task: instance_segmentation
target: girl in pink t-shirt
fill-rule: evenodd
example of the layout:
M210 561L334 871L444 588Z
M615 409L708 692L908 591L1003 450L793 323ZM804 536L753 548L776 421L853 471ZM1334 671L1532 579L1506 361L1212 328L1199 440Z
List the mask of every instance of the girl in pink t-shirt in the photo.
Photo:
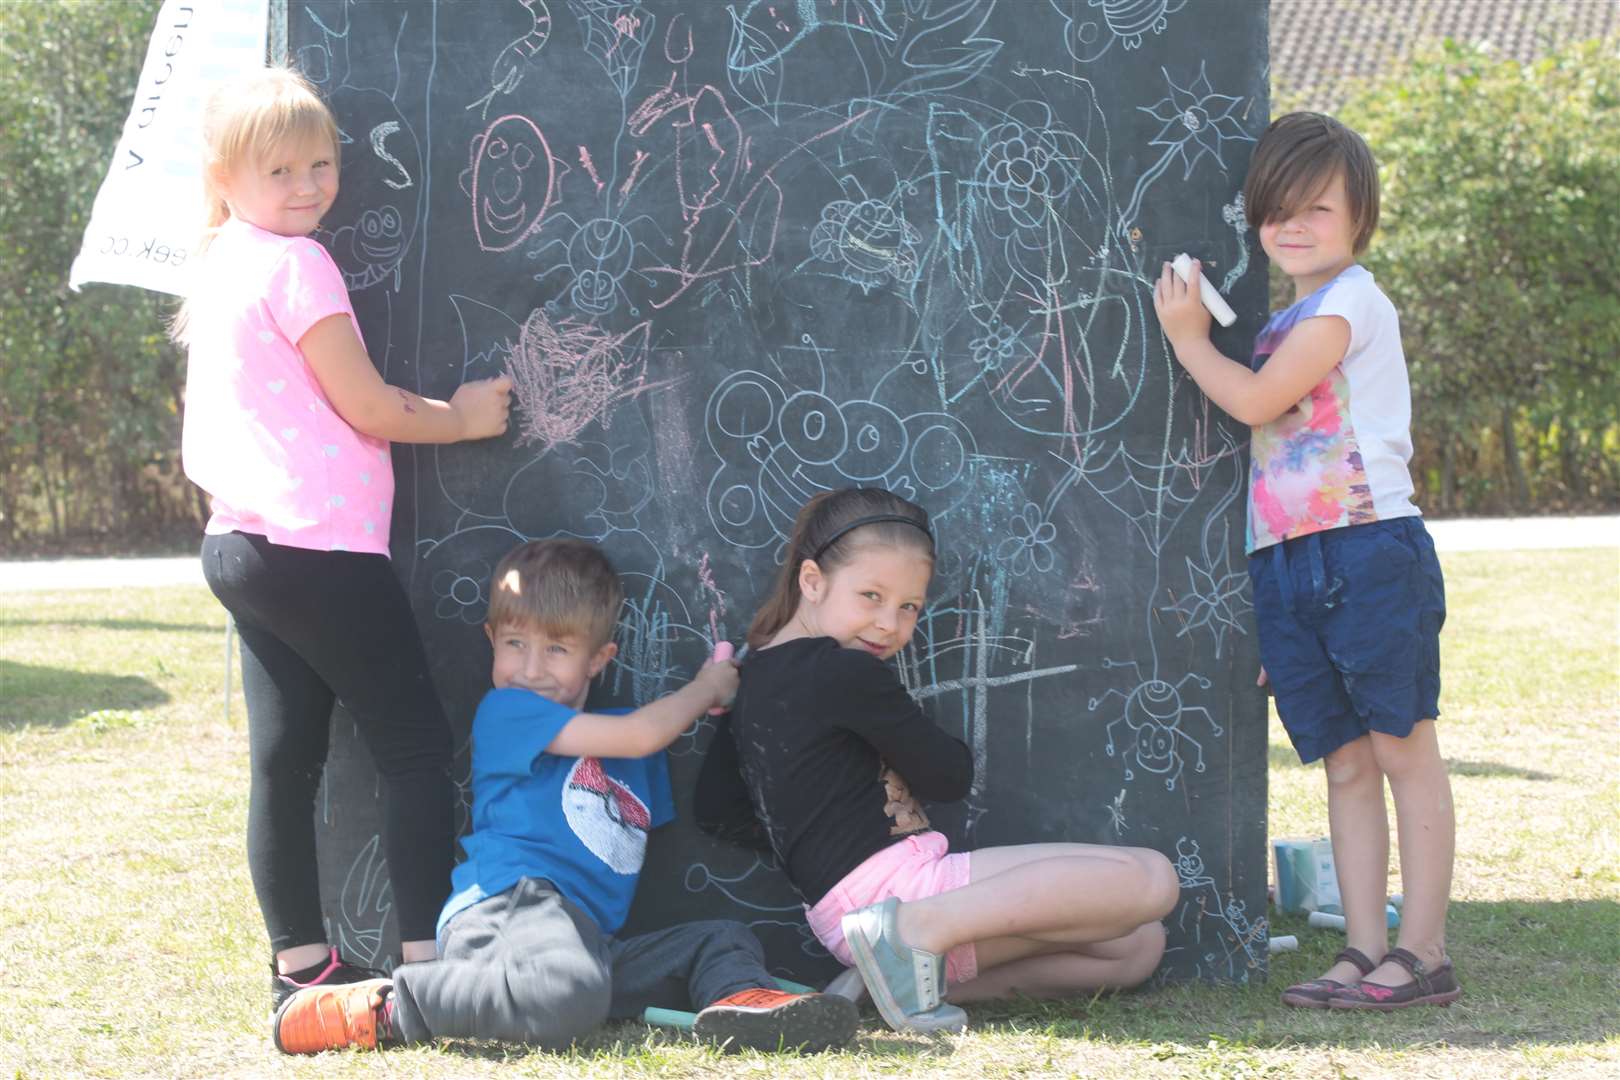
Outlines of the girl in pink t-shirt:
M334 703L340 699L355 718L383 779L384 837L405 962L434 958L434 923L449 890L454 837L451 737L407 599L387 560L393 487L389 442L444 443L501 435L507 428L510 383L506 376L462 384L446 403L385 384L367 354L338 267L310 234L335 200L339 178L338 131L333 116L308 83L292 71L269 69L253 73L213 95L204 116L205 180L209 214L198 271L175 325L175 337L190 349L182 450L186 474L212 497L202 552L205 577L239 628L250 740L249 863L272 948L272 997L277 1002L303 984L352 981L375 973L344 963L326 939L318 889L313 814Z

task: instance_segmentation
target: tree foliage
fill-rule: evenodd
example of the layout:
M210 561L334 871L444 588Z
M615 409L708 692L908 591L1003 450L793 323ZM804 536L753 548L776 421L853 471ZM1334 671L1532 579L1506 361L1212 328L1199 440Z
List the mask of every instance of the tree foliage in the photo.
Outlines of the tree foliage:
M1431 486L1430 501L1477 510L1590 505L1620 498L1620 460L1615 419L1620 415L1620 123L1620 49L1615 41L1576 43L1529 64L1497 58L1485 49L1444 41L1356 94L1339 116L1366 137L1381 161L1382 226L1365 261L1397 304L1413 382L1419 477Z
M0 359L0 550L116 531L138 541L196 513L194 496L177 478L178 414L183 369L177 351L165 341L163 319L171 303L158 295L124 287L90 286L77 295L67 289L68 272L132 98L159 0L46 1L0 4Z

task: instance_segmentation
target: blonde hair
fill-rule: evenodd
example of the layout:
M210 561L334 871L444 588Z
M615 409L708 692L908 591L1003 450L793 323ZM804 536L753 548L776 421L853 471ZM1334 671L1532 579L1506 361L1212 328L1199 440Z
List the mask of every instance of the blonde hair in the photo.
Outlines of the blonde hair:
M204 215L203 227L192 257L200 258L231 213L219 185L221 177L274 151L279 146L323 139L332 145L335 165L340 148L337 120L311 84L298 71L282 67L268 67L237 78L217 88L209 97L202 116ZM169 331L176 342L189 345L190 299L183 302Z
M577 637L587 641L593 651L612 640L623 602L623 591L619 576L603 552L594 544L583 540L558 538L525 542L512 550L498 563L491 581L487 623L494 631L508 625L531 627L555 637Z

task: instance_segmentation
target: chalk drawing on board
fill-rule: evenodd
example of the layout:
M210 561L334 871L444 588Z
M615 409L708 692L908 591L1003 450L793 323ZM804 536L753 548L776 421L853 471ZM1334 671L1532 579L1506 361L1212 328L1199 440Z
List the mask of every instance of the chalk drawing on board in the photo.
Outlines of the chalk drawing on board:
M1255 138L1243 129L1237 110L1244 98L1217 93L1208 80L1205 63L1201 62L1199 72L1185 88L1179 86L1167 69L1161 68L1167 87L1167 95L1151 106L1137 106L1138 110L1151 116L1163 125L1148 145L1164 148L1159 159L1143 171L1122 214L1122 222L1134 224L1147 189L1179 160L1183 166L1183 180L1190 179L1195 168L1204 157L1209 157L1225 172L1224 146L1228 141L1253 142Z
M1128 782L1136 777L1133 766L1161 777L1167 790L1174 790L1185 768L1190 747L1194 771L1201 774L1206 768L1202 743L1181 728L1184 716L1194 713L1201 714L1213 736L1224 734L1206 707L1186 704L1181 689L1188 681L1203 689L1210 689L1211 680L1190 671L1173 684L1156 678L1142 679L1129 691L1110 689L1088 701L1088 708L1094 712L1113 696L1122 699L1122 710L1105 725L1105 753L1110 757L1118 756L1125 762L1124 777ZM1130 667L1141 675L1137 662L1103 659L1104 669Z
M766 903L752 897L744 890L753 878L766 885L780 874L782 868L773 856L757 855L753 862L739 873L728 876L721 874L704 862L698 861L688 865L682 884L688 893L700 894L711 890L718 893L734 904L749 911L784 916L777 919L744 917L743 921L752 928L769 927L791 930L797 935L799 948L807 956L825 956L826 952L803 918L803 905L795 899L785 903Z
M398 54L409 24L409 11L395 14L372 5L344 4L342 24L329 27L312 10L303 12L318 29L321 43L299 50L301 66L325 95L335 115L342 118L340 131L342 178L338 197L319 230L352 293L390 281L396 294L401 286L401 265L416 237L421 215L421 185L425 164L419 138L396 104L405 78ZM357 32L366 42L391 42L391 61L361 77L350 62L350 42ZM361 203L359 195L371 199L382 190L387 201Z
M497 119L469 142L468 166L460 176L461 189L469 198L475 240L484 252L497 253L514 249L541 226L549 209L557 202L556 186L568 167L553 157L546 135L532 119L520 114L509 114Z
M1183 898L1171 916L1171 921L1189 940L1188 944L1175 947L1199 952L1193 974L1202 978L1224 978L1246 984L1250 970L1262 969L1268 947L1269 925L1267 918L1249 919L1244 901L1230 894L1223 895L1213 877L1208 874L1196 840L1181 835L1177 841L1174 861Z
M1169 16L1181 10L1187 0L1051 0L1052 6L1064 20L1063 37L1065 48L1075 61L1085 64L1097 60L1117 42L1127 51L1141 48L1147 34L1162 35L1168 27Z
M381 853L379 836L373 834L362 848L351 867L340 890L339 918L334 943L345 957L358 961L363 966L375 966L382 951L384 923L392 907L392 893L386 863Z
M530 24L524 33L504 46L497 55L491 66L489 75L490 89L488 93L466 106L467 110L480 108L480 120L487 120L488 111L497 95L513 95L520 85L524 77L534 65L534 61L551 36L551 15L545 0L516 0L530 17Z

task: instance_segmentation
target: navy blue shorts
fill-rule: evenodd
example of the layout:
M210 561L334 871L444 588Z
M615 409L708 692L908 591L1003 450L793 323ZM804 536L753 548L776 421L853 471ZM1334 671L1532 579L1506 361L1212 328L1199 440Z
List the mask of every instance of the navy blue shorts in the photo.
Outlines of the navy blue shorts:
M1444 583L1433 543L1419 516L1411 516L1313 533L1259 550L1249 557L1261 659L1275 694L1278 714L1302 762L1311 762L1372 731L1405 738L1418 720L1438 717L1439 678L1439 634L1445 618Z

